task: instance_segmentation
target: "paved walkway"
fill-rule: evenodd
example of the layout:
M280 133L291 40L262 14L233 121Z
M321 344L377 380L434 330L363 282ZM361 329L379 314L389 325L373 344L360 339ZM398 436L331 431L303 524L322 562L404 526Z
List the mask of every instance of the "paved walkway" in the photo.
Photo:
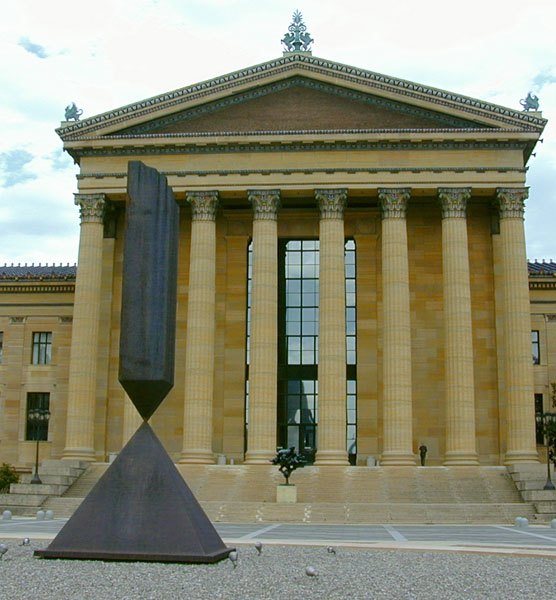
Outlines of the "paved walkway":
M536 525L523 528L499 525L480 526L476 525L405 525L279 524L237 524L215 523L216 529L227 544L234 545L251 544L258 541L268 544L303 545L333 545L339 547L353 547L419 550L451 550L456 551L535 555L556 558L556 530L546 525ZM38 521L34 519L17 517L10 520L0 520L0 539L15 539L27 537L34 539L53 539L67 520Z

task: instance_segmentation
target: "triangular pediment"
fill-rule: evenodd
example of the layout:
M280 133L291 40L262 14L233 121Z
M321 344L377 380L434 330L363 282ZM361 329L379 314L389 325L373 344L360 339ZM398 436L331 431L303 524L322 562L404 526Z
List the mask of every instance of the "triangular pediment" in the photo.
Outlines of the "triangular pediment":
M122 134L231 133L256 132L392 129L477 128L485 127L479 123L404 103L301 77L294 77L286 80L258 87L235 95L187 109L116 132Z
M540 133L547 122L539 114L513 110L464 96L300 53L290 55L157 96L73 123L66 122L57 131L64 141L117 137L168 136L218 133L283 132L345 131L467 129L526 131Z

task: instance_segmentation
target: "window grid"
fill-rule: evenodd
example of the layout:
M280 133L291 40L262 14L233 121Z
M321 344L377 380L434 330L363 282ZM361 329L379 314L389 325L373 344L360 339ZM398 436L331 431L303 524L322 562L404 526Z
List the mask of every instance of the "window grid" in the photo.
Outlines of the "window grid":
M286 365L318 365L319 288L319 241L287 241L285 248L285 322L286 344Z
M540 364L540 347L539 332L540 331L536 330L531 331L532 355L532 362L535 366Z
M48 420L42 421L38 423L31 423L29 419L29 414L31 410L38 409L50 409L50 393L34 392L29 392L27 395L26 432L26 441L47 441L48 437Z
M51 364L52 344L52 332L33 332L32 359L32 364Z
M317 368L318 362L319 240L291 240L283 243L281 257L280 309L282 316L280 351L278 419L280 444L299 448L300 443L314 455L316 444L316 429L318 421L318 391ZM349 239L345 245L346 337L347 387L346 391L347 451L354 465L356 456L357 425L356 340L356 263L355 242ZM245 412L245 442L247 440L249 405L249 381L252 269L252 241L248 248L246 361Z

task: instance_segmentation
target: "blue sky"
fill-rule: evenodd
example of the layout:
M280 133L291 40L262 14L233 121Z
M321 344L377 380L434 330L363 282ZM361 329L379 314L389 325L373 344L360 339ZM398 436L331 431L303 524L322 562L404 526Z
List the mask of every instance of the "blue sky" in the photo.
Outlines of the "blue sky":
M77 170L54 131L63 118L65 106L75 101L87 117L164 92L281 56L281 42L295 9L299 9L314 40L313 55L483 99L515 109L530 90L540 97L540 109L549 123L529 165L528 184L531 189L526 211L526 230L529 259L556 259L554 204L556 181L556 2L552 0L469 0L465 3L450 3L438 0L399 0L390 3L355 0L341 4L334 0L98 0L94 2L47 0L3 0L0 4L0 222L2 229L0 263L76 262L80 219L73 203Z

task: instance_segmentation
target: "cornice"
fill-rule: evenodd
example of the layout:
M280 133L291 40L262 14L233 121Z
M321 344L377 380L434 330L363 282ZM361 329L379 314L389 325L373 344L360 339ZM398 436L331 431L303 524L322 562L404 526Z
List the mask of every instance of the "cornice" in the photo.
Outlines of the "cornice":
M243 175L302 174L306 175L315 173L332 174L340 172L350 174L367 173L371 174L384 173L462 173L466 172L483 173L491 172L502 173L526 173L527 168L510 167L392 167L347 167L325 168L275 169L244 169L222 170L196 170L160 171L165 177L184 177L218 175L224 176L233 175ZM127 177L127 172L99 172L77 175L77 180L113 178L120 179Z
M556 290L556 280L552 281L533 281L529 280L529 290Z
M465 96L430 87L315 57L301 54L293 54L196 84L157 96L70 124L66 123L56 131L63 140L69 140L72 136L81 131L93 132L108 126L113 127L119 124L123 125L133 119L139 119L153 113L207 97L216 93L240 87L246 87L272 75L276 75L290 71L306 74L314 73L323 76L332 76L335 80L364 86L369 89L403 98L415 100L461 112L482 119L490 119L501 124L518 126L540 132L546 124L545 119L525 113Z
M463 150L504 149L525 151L527 147L527 141L477 141L469 140L437 141L409 141L405 140L395 141L374 140L364 141L334 141L324 141L304 142L296 141L289 143L257 143L253 142L222 144L183 144L151 145L145 144L137 145L121 145L111 144L106 147L91 146L85 147L66 147L67 151L75 158L98 156L134 156L157 155L190 154L204 154L286 152L347 151L382 151L386 150L407 151L446 150Z
M47 283L41 284L35 283L31 284L27 282L22 282L18 284L14 283L4 285L0 285L0 294L7 293L75 293L75 284L73 283L62 284L58 283Z

